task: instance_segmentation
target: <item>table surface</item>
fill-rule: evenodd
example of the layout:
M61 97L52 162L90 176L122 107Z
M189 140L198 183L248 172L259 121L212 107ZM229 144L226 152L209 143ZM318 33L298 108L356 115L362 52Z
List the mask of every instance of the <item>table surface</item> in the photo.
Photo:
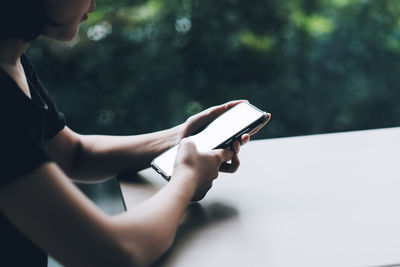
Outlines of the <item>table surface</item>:
M221 174L204 200L190 205L178 230L176 239L171 249L156 265L161 266L267 266L271 267L286 266L393 266L400 263L400 128L383 129L252 141L242 148L240 153L241 163L239 171L234 174ZM157 192L166 183L154 170L148 169L139 174L135 182L122 182L121 186L126 205L128 210Z

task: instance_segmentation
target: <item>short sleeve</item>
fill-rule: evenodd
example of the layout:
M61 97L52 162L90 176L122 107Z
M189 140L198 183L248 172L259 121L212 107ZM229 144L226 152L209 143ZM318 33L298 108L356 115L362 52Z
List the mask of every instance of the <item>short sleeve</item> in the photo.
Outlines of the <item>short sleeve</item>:
M0 186L8 183L35 170L43 164L51 160L46 150L45 145L35 133L25 122L19 119L4 118L2 114L3 120L2 131L0 131L0 140L1 154L0 156L2 159L0 167Z

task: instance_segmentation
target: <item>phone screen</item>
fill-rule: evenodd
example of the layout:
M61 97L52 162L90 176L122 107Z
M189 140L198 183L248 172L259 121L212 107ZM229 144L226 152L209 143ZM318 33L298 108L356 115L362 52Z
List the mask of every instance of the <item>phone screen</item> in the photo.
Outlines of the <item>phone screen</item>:
M205 128L204 130L197 134L189 137L195 143L198 150L203 151L211 150L231 143L235 138L239 138L242 134L247 133L263 122L268 118L267 114L251 105L246 103L240 103L218 117ZM152 166L166 178L169 178L172 174L174 163L178 148L178 144L162 154L153 161ZM256 125L253 123L259 121L260 123Z

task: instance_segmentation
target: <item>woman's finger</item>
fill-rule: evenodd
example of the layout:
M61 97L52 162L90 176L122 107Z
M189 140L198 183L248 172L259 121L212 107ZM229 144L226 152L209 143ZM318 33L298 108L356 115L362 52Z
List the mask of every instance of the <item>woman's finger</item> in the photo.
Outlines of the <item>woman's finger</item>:
M221 164L220 169L221 172L229 173L233 173L237 171L240 165L240 161L239 158L238 153L234 153L234 154L231 160L231 163L229 163L225 162Z
M246 134L242 135L240 144L243 145L244 145L249 142L250 138L250 134Z
M271 118L271 114L269 113L267 113L268 118L267 119L266 121L259 126L249 133L250 135L254 135L255 134L263 127L268 123Z
M210 121L212 121L216 119L216 118L224 113L230 109L238 104L245 102L249 103L247 102L249 101L242 99L244 100L236 100L228 102L224 104L213 107L210 108L206 110L206 113L208 113L207 117L211 119Z
M216 150L212 150L211 153L214 153L216 156L218 160L218 164L220 165L225 162L227 162L231 160L235 152L229 149L214 149Z

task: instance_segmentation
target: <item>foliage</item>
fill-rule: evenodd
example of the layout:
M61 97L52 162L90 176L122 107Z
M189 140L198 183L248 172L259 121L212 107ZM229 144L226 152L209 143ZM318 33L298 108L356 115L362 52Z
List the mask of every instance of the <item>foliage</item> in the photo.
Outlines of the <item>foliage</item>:
M71 128L86 133L134 134L164 129L182 122L190 115L210 106L234 99L245 98L273 115L269 126L256 136L262 138L395 126L400 125L400 78L398 74L400 66L400 3L396 0L371 1L365 0L289 0L285 1L227 0L216 1L206 0L149 0L145 1L99 0L97 9L86 24L82 24L78 39L66 44L41 39L32 46L29 53L47 87L66 116Z

